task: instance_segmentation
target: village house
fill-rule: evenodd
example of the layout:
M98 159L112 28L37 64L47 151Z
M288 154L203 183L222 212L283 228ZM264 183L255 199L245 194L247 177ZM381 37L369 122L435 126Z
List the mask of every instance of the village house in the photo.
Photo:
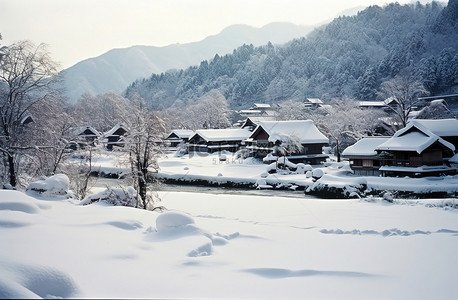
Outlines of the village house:
M186 143L188 142L190 137L194 134L194 130L180 129L175 129L171 131L171 133L166 137L165 141L169 143L169 147L171 148L175 148L182 143Z
M378 146L379 146L391 138L392 137L380 136L376 136L372 137L365 137L358 141L354 144L346 148L342 153L342 157L348 159L350 166L353 171L355 175L368 176L380 176L381 174L380 167L382 166L383 160L379 153L376 150Z
M322 153L322 147L328 145L329 141L318 129L311 120L295 120L293 121L270 121L260 122L256 128L246 141L247 147L250 151L253 157L263 158L268 154L273 152L278 147L284 148L286 156L290 161L295 163L302 162L312 164L317 164L325 160L328 156Z
M304 104L306 107L315 108L322 107L324 104L321 99L317 98L307 98L304 100Z
M235 152L244 146L244 141L248 138L251 133L248 129L231 128L229 129L207 129L197 130L189 139L188 150L191 154L191 152L204 152L213 153L223 151Z
M433 176L449 174L455 174L457 169L451 166L449 161L455 154L456 146L458 143L458 120L453 119L431 120L419 120L415 119L408 123L406 127L396 132L389 140L377 147L377 151L384 156L384 161L383 166L379 169L384 176L411 176L415 177L424 176Z
M362 175L405 176L419 177L422 176L434 176L446 174L454 174L457 172L456 165L452 165L455 152L458 146L458 120L454 119L428 120L423 120L415 119L408 123L406 127L398 131L391 137L383 141L383 138L365 138L344 150L343 156L350 160L350 165L355 174Z
M239 114L244 117L250 117L273 116L275 115L275 111L273 107L269 104L259 103L254 103L252 107L249 109L245 110L241 110L240 109Z
M73 139L69 144L68 148L74 150L81 149L85 149L88 145L93 146L95 145L95 142L101 135L97 130L90 126L84 126L76 129L72 132L71 137Z
M118 123L111 129L103 134L102 143L106 146L107 150L113 150L114 147L123 147L124 145L124 141L123 143L122 138L127 132L128 131L122 124Z

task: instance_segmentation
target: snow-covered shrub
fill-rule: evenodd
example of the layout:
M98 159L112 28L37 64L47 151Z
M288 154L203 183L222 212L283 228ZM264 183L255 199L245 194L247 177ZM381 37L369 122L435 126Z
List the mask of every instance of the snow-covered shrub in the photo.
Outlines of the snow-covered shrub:
M44 196L51 197L59 197L63 196L68 195L69 185L69 178L64 174L57 174L47 178L30 183L25 192L32 192L40 194Z
M394 198L391 192L386 192L384 193L383 194L383 200L393 203L394 199Z
M258 179L256 182L256 189L269 189L274 188L270 185L268 185L265 179Z
M272 162L274 163L269 164L267 168L267 173L272 174L272 173L276 173L276 171L277 167L276 162Z
M298 163L296 166L296 173L299 174L304 174L308 171L312 171L314 169L308 164Z
M179 143L181 144L177 145L177 149L174 154L174 157L181 157L188 153L188 149L186 144L184 143Z
M125 189L123 188L108 188L101 192L87 197L79 203L82 205L86 205L101 201L108 204L116 206L122 206L137 207L137 191L132 187L130 186Z
M309 172L308 170L305 174L306 179L307 178L311 178L313 174L311 170Z
M167 211L162 213L157 217L156 222L156 228L158 232L182 231L190 229L188 227L194 228L195 221L191 216L183 212L175 211Z
M263 158L263 162L267 164L271 164L272 162L276 162L278 158L278 157L270 153L268 154Z
M322 169L316 168L318 169L314 169L312 172L312 177L315 179L319 179L324 175L324 171Z

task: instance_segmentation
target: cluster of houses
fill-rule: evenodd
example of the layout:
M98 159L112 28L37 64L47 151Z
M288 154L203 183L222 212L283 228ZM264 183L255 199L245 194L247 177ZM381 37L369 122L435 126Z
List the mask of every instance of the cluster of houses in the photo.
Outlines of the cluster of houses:
M72 140L67 147L71 150L84 149L88 146L95 146L96 141L100 141L104 145L107 150L113 150L113 148L117 146L121 148L124 144L122 140L122 136L126 134L128 130L121 124L117 124L108 131L102 134L91 126L85 126L77 128L71 133Z
M289 161L296 163L319 164L325 161L329 156L323 152L323 148L329 145L329 140L315 125L311 120L301 120L279 121L275 120L274 108L267 104L255 104L250 110L239 111L246 119L236 127L224 129L210 129L192 130L178 129L172 130L165 140L170 150L174 151L180 148L189 153L219 153L225 151L234 153L243 149L244 155L261 159L271 154L287 157ZM420 119L412 119L406 127L397 131L391 136L375 136L365 137L343 151L342 158L349 160L351 168L356 175L369 176L408 176L412 177L445 175L457 173L458 160L458 119L440 119L436 120ZM123 146L122 137L128 131L122 124L118 124L103 134L88 126L80 128L74 133L77 137L71 146L72 149L81 148L98 140L109 150ZM306 101L313 107L324 107L320 99L311 98ZM363 106L378 105L382 107L390 106L390 100L386 101L369 104L362 101Z
M343 151L342 157L349 160L351 169L358 175L367 176L408 176L412 177L445 175L457 173L458 156L458 120L454 119L425 120L420 119L412 119L406 127L395 132L394 136L377 136L365 137ZM179 144L186 145L189 152L199 152L212 153L224 151L234 152L243 149L252 157L263 158L270 153L274 153L279 146L285 148L283 153L291 162L298 163L318 164L325 161L328 155L323 153L323 147L329 144L328 138L318 130L311 120L277 121L269 113L270 106L256 104L251 110L241 111L248 117L239 128L223 129L206 129L194 131L186 130L173 130L167 139L174 148ZM293 151L288 151L288 146L291 142L299 146ZM383 102L384 107L390 104L388 100ZM314 98L313 105L321 105Z

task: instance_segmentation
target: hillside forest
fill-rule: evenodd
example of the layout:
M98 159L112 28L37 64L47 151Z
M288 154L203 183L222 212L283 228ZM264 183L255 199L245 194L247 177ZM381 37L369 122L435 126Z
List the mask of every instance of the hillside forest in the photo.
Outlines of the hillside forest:
M135 81L124 92L126 98L143 97L151 109L158 110L169 108L179 108L193 103L209 91L218 89L226 99L230 109L248 108L254 103L277 103L285 101L301 101L308 97L317 97L326 102L332 99L345 97L362 100L381 100L380 87L382 83L393 78L402 71L406 70L420 80L431 95L456 91L458 80L458 1L450 0L447 6L435 1L424 5L419 3L407 5L392 3L384 7L371 6L354 16L343 16L335 19L329 24L316 29L306 37L293 40L283 45L268 44L260 47L245 44L229 54L222 56L216 54L212 60L201 62L199 66L193 66L183 70L175 70L159 74L153 74L148 78Z

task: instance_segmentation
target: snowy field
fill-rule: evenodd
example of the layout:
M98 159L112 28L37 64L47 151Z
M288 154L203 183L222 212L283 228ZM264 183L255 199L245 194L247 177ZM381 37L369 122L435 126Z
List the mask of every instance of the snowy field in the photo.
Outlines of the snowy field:
M169 210L163 213L97 204L82 206L73 200L46 199L38 200L18 191L0 191L0 298L64 297L119 298L277 299L458 299L458 290L455 285L458 277L458 217L457 210L425 205L428 201L414 203L402 202L391 204L378 200L371 202L360 200L327 200L172 192L161 192L162 203Z
M215 187L211 193L185 192L179 189L159 192L162 201L158 203L168 209L162 213L99 203L82 206L79 201L60 196L62 184L55 180L53 195L39 196L30 191L26 194L21 192L0 190L0 298L71 298L254 299L458 299L458 290L455 286L458 275L458 220L457 199L394 200L392 204L379 198L343 200L318 199L286 192L278 196L264 196L219 192ZM267 165L248 160L219 163L218 156L165 158L160 163L163 174L215 178L236 178L255 182L266 175ZM322 169L340 185L348 170L344 164L333 164ZM119 167L112 158L103 157L98 160L101 171ZM277 175L269 177L313 183L303 174ZM104 184L100 184L90 192L99 192ZM436 182L457 180L453 176Z

